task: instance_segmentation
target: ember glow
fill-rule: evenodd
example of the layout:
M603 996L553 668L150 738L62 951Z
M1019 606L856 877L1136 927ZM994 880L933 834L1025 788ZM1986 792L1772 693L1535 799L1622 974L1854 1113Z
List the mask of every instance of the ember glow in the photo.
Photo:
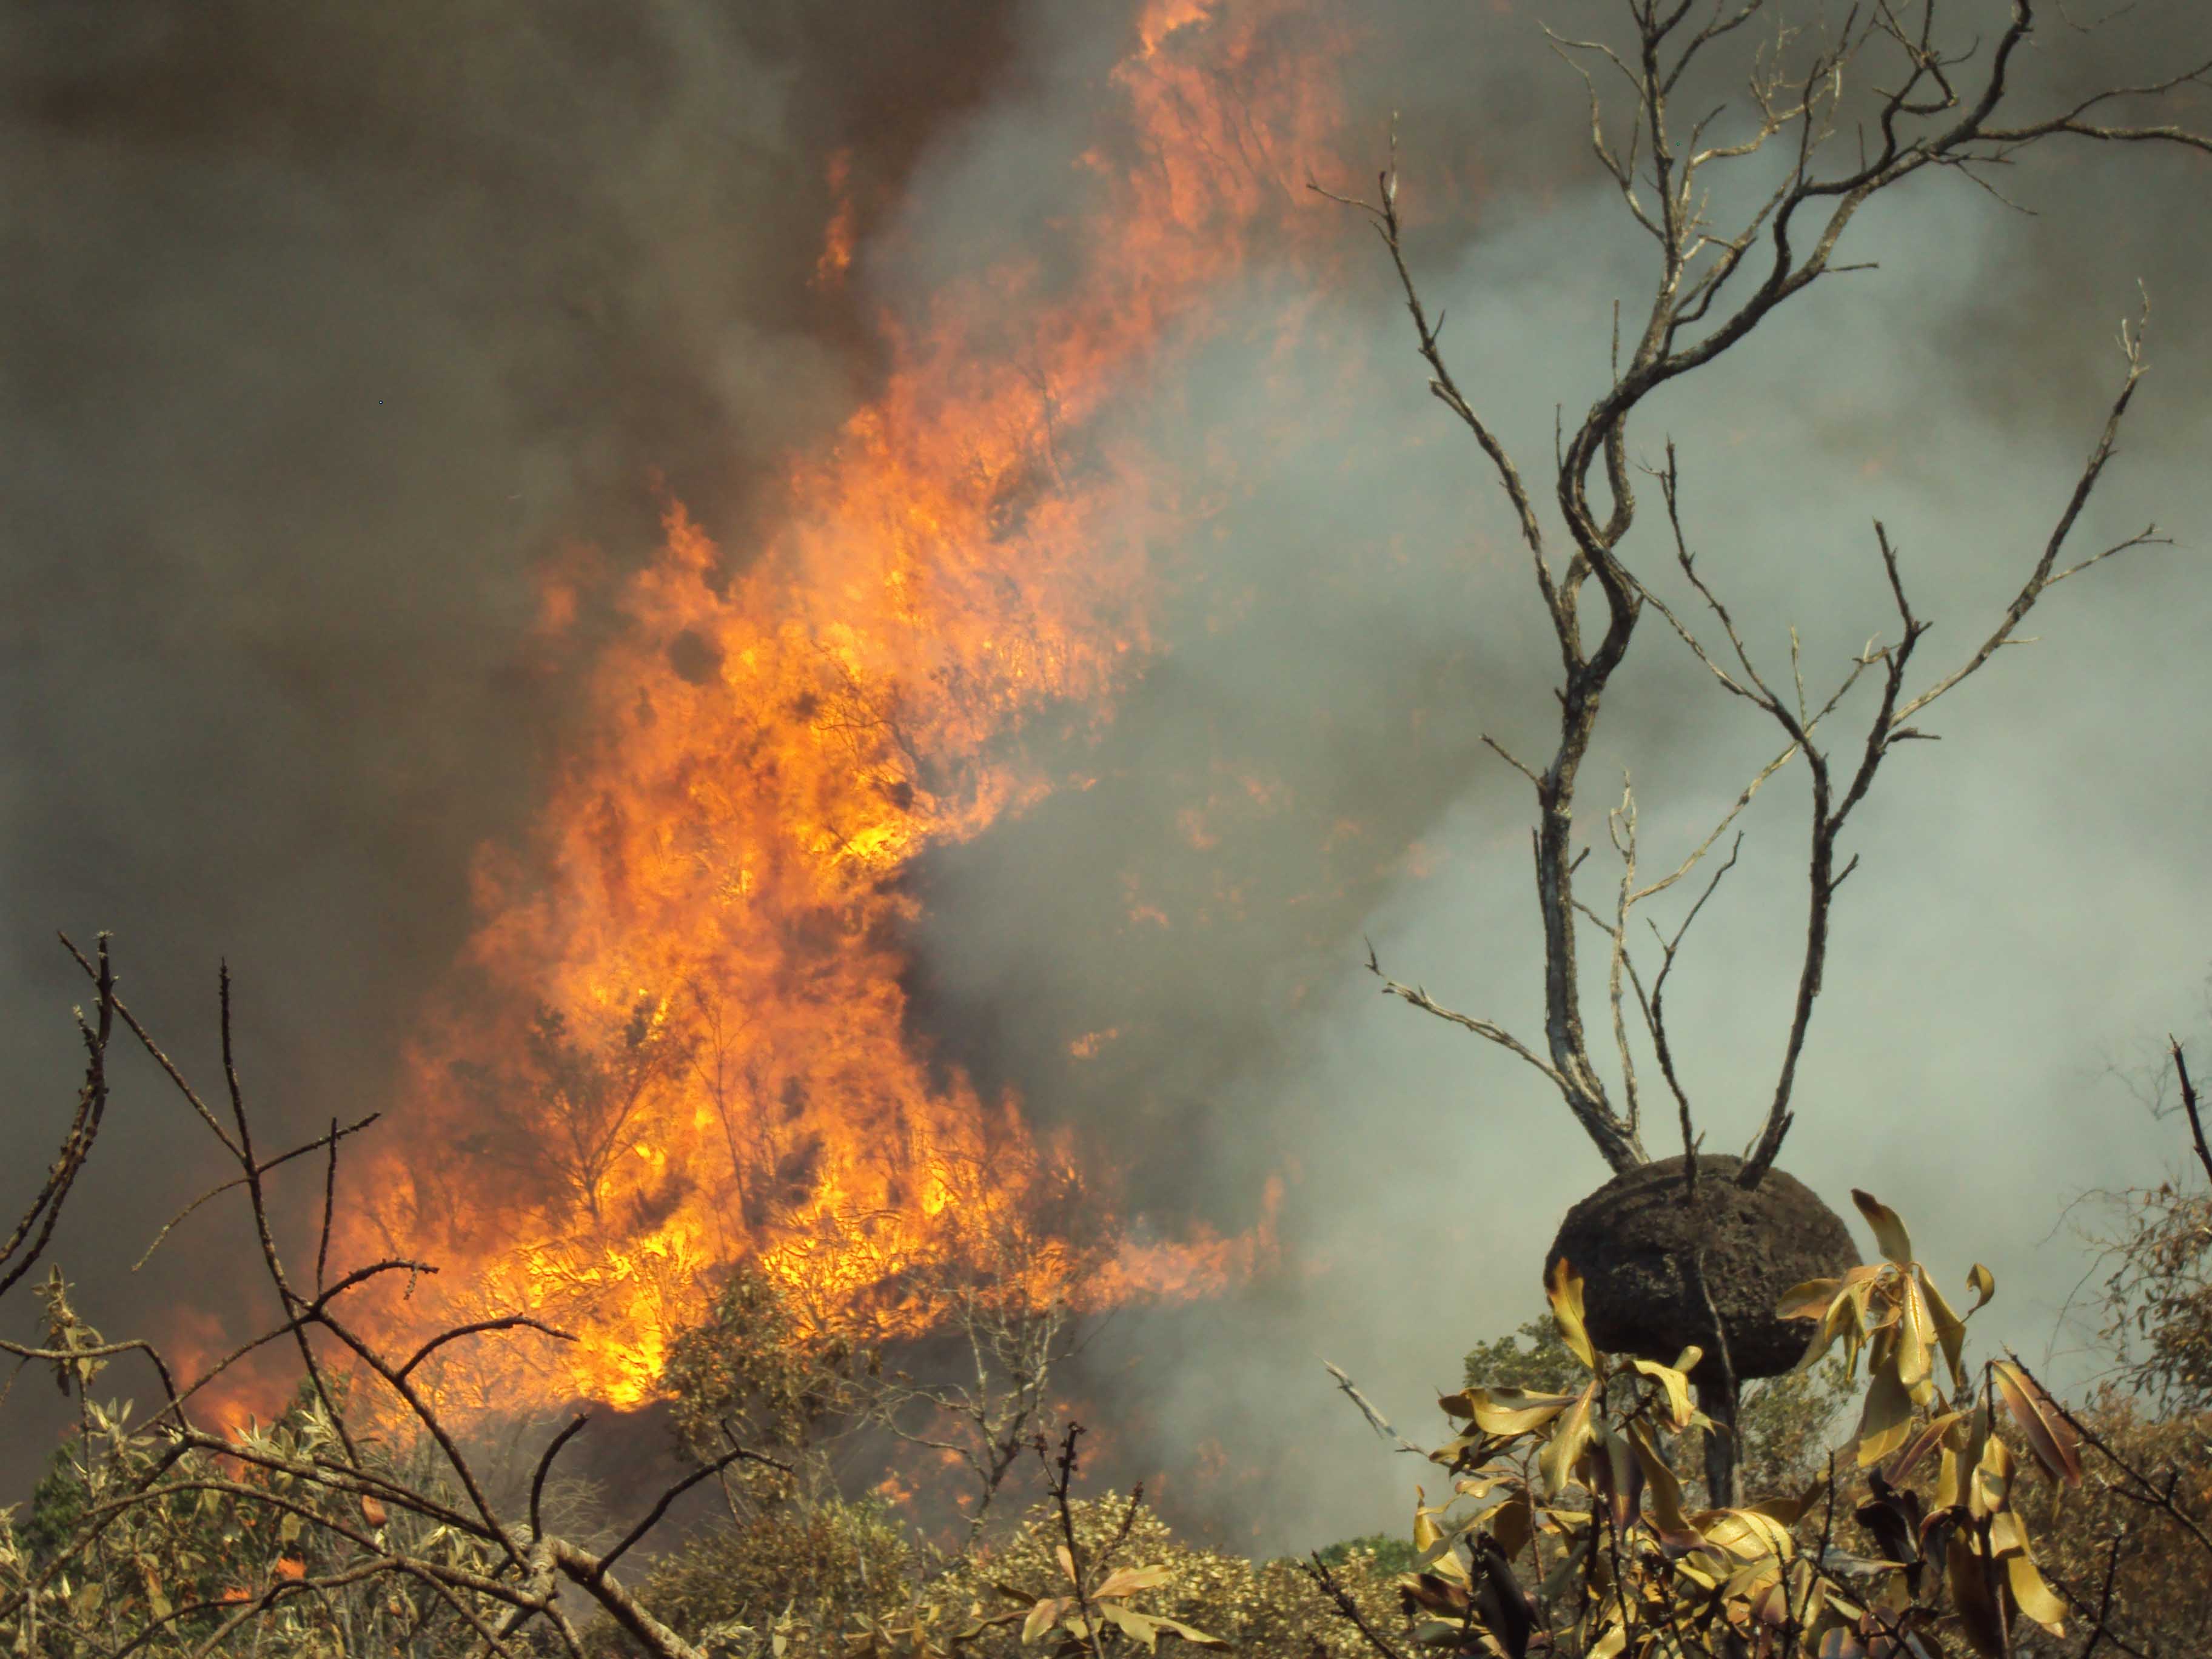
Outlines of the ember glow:
M1339 142L1320 21L1297 6L1159 0L1142 9L1068 195L1089 217L1043 228L1058 275L1022 262L963 279L884 328L892 369L827 453L790 458L779 521L756 552L732 557L670 502L661 555L622 586L623 630L591 667L592 717L562 767L532 847L485 854L478 879L479 925L413 1055L404 1149L381 1173L374 1251L423 1233L441 1243L441 1315L526 1310L576 1334L483 1382L508 1404L584 1396L628 1406L652 1396L670 1336L698 1315L716 1268L750 1256L782 1279L817 1316L910 1334L928 1326L930 1271L1018 1262L1032 1291L1091 1303L1203 1296L1255 1270L1271 1235L1139 1239L1121 1222L1109 1151L1032 1132L1017 1100L988 1099L917 1051L907 1030L901 930L916 914L902 876L932 845L971 837L1066 782L1024 757L1024 732L1098 729L1152 648L1147 626L1166 578L1147 555L1152 534L1188 523L1205 492L1191 459L1147 454L1102 417L1159 386L1209 326L1209 302L1258 240L1305 234L1304 169ZM840 158L822 277L862 279ZM572 574L548 584L545 627L558 634L578 611Z

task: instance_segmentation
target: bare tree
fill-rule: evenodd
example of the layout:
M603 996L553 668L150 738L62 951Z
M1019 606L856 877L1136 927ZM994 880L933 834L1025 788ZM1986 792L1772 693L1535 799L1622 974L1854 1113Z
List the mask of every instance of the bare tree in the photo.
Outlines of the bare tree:
M945 1326L960 1352L949 1375L918 1379L900 1370L873 1378L866 1414L909 1446L940 1455L960 1469L963 1488L958 1498L966 1524L956 1559L964 1558L979 1541L995 1499L1028 1449L1050 1426L1054 1370L1079 1346L1073 1311L1064 1297L1034 1293L1018 1273L966 1274L939 1288Z
M1915 659L1929 623L1913 610L1898 548L1878 520L1872 538L1894 607L1894 638L1870 640L1825 689L1811 689L1794 629L1785 672L1766 665L1698 558L1681 514L1681 475L1671 441L1656 466L1635 462L1630 426L1651 395L1742 344L1779 309L1829 276L1867 267L1838 262L1845 235L1867 203L1924 171L1948 172L1990 189L1990 172L2050 140L2178 145L2212 154L2212 139L2174 124L2123 125L2110 112L2207 85L2212 62L2035 110L2020 110L2020 58L2042 23L2035 0L2011 0L1996 37L1955 43L1954 5L1875 0L1833 16L1814 7L1805 21L1778 0L1624 0L1616 40L1551 39L1587 84L1591 151L1656 255L1648 305L1625 329L1615 309L1610 385L1558 443L1549 520L1491 420L1454 371L1407 254L1395 141L1373 200L1328 195L1366 216L1393 264L1434 395L1472 436L1510 507L1559 656L1556 737L1549 756L1528 761L1483 740L1528 781L1536 802L1533 859L1543 943L1544 1032L1528 1042L1492 1019L1450 1009L1368 958L1385 992L1501 1047L1543 1073L1617 1176L1650 1162L1629 1003L1668 1090L1692 1189L1700 1136L1665 1023L1664 987L1687 928L1733 861L1735 844L1671 933L1656 927L1657 973L1630 947L1638 910L1697 873L1765 781L1801 757L1809 775L1811 810L1802 951L1778 1074L1735 1178L1747 1190L1763 1182L1791 1126L1793 1091L1829 948L1832 906L1857 857L1839 857L1843 833L1893 749L1917 738L1930 706L2021 639L2020 625L2048 590L2120 553L2162 541L2153 527L2095 551L2068 551L2145 368L2141 323L2120 327L2123 377L2098 434L2011 600L1971 653L1929 674ZM1626 788L1606 822L1620 872L1607 902L1591 903L1577 889L1577 787L1607 692L1649 606L1723 690L1774 723L1780 744L1698 842L1647 874L1637 839L1636 800ZM1602 1073L1586 1021L1578 928L1602 942L1617 1085ZM1682 106L1727 50L1761 35L1741 96L1717 108ZM1635 485L1639 470L1659 486L1654 557L1631 562L1628 538L1644 524ZM1715 184L1727 178L1756 187L1755 205L1730 224L1711 217ZM1686 598L1669 605L1652 566L1673 564ZM1845 713L1864 682L1871 711ZM1848 737L1829 736L1843 718L1857 722Z

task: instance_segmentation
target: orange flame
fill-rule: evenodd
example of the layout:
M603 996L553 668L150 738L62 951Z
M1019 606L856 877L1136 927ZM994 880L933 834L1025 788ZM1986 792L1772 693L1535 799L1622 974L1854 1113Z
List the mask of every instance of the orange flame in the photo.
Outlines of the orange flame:
M1307 160L1334 144L1330 88L1279 46L1285 23L1318 27L1295 1L1152 0L1112 80L1119 125L1079 160L1099 215L1071 230L1081 274L1048 294L1034 265L994 270L935 296L921 327L885 322L893 369L827 453L792 461L780 526L750 562L730 560L674 505L662 555L622 586L623 631L590 670L590 720L560 771L528 849L482 860L477 930L412 1055L409 1144L382 1171L375 1229L389 1242L428 1231L446 1243L445 1315L525 1309L574 1331L577 1342L480 1379L488 1397L514 1406L583 1395L626 1406L652 1396L672 1334L699 1315L715 1269L743 1257L759 1261L820 1316L906 1334L927 1328L931 1273L1016 1261L1030 1290L1097 1304L1141 1296L1201 1297L1252 1271L1272 1248L1272 1218L1251 1236L1142 1243L1114 1219L1110 1174L1084 1168L1077 1145L1034 1134L1013 1101L985 1101L963 1076L938 1077L906 1035L899 929L915 911L900 877L927 848L969 837L1055 787L1012 741L1042 717L1079 729L1103 721L1146 650L1160 580L1146 557L1151 534L1178 520L1170 467L1109 435L1103 417L1210 325L1206 304L1258 234L1279 235ZM836 210L821 269L842 274L852 257L842 166L832 163ZM567 587L548 592L549 627L576 614Z
M835 205L814 270L813 282L817 286L834 286L841 283L849 269L855 249L856 210L849 191L851 155L842 149L832 154L826 167L826 184Z

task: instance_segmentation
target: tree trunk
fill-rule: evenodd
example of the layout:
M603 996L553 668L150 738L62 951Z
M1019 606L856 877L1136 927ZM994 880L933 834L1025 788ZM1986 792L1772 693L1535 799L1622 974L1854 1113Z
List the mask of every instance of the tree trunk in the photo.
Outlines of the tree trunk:
M1740 1503L1737 1422L1740 1387L1732 1371L1718 1382L1700 1382L1698 1386L1698 1405L1716 1427L1705 1436L1704 1455L1709 1507L1734 1508Z

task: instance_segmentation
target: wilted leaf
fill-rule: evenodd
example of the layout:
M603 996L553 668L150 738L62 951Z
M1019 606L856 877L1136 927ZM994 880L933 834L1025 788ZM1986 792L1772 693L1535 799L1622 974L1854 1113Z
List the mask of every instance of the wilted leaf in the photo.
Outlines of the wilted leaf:
M1884 1256L1899 1266L1909 1266L1915 1260L1909 1235L1900 1218L1879 1200L1861 1189L1852 1188L1852 1199L1868 1223Z
M1963 1531L1954 1530L1949 1536L1947 1559L1948 1581L1953 1605L1970 1644L1987 1659L2003 1659L2007 1646L2001 1610L1990 1589L1982 1559L1976 1554Z
M1886 1474L1888 1481L1901 1484L1907 1480L1920 1462L1938 1445L1951 1426L1962 1419L1966 1413L1953 1410L1933 1418L1911 1437Z
M1675 1553L1703 1545L1703 1536L1690 1522L1682 1509L1680 1480L1655 1448L1640 1425L1632 1431L1632 1443L1643 1468L1653 1499L1650 1518L1662 1547Z
M1228 1641L1213 1636L1173 1619L1154 1616L1152 1622L1159 1627L1171 1632L1185 1641L1200 1647L1214 1650L1226 1650L1231 1645Z
M2078 1435L2044 1391L2015 1363L1998 1360L1992 1367L1997 1393L2021 1428L2038 1461L2052 1479L2079 1486L2083 1479Z
M1608 1510L1616 1530L1625 1533L1639 1513L1644 1480L1640 1464L1630 1443L1620 1433L1607 1433L1604 1437L1604 1453Z
M1792 1549L1788 1528L1767 1516L1753 1510L1730 1509L1701 1514L1698 1521L1705 1539L1741 1559L1752 1559L1767 1556L1782 1557Z
M1554 1498L1565 1489L1572 1470L1592 1437L1592 1420L1597 1382L1595 1378L1561 1417L1539 1458L1539 1467L1545 1478L1547 1494Z
M1990 1532L1992 1550L2004 1564L2014 1600L2025 1615L2057 1634L2062 1633L2065 1606L2044 1580L2030 1548L2025 1524L2016 1512L2008 1512L1996 1517Z
M1636 1370L1660 1382L1668 1401L1669 1427L1678 1433L1686 1427L1695 1409L1691 1399L1686 1367L1679 1368L1664 1365L1647 1359L1637 1358L1632 1362ZM1694 1355L1698 1352L1693 1349L1689 1352Z
M1847 1340L1846 1363L1855 1364L1858 1333L1862 1326L1866 1300L1872 1281L1870 1270L1859 1268L1838 1283L1838 1292L1832 1299L1794 1370L1799 1373L1808 1371L1840 1337Z
M1456 1619L1463 1618L1472 1605L1472 1597L1467 1586L1451 1583L1429 1573L1420 1573L1401 1585L1401 1598L1408 1603Z
M1964 1376L1961 1362L1966 1325L1924 1270L1916 1270L1918 1286L1926 1300L1933 1319L1936 1338L1943 1353L1954 1389L1961 1385Z
M362 1494L359 1505L363 1520L371 1528L380 1528L386 1524L388 1517L385 1504L371 1494Z
M1977 1262L1967 1275L1968 1288L1975 1292L1977 1300L1970 1313L1978 1310L1993 1298L1996 1286L1993 1275L1986 1267Z
M1032 1643L1054 1623L1065 1604L1060 1598L1041 1598L1032 1605L1024 1623L1021 1639L1024 1645Z
M2002 1439L1992 1434L1985 1443L1982 1456L1972 1474L1967 1504L1970 1514L1978 1520L1996 1516L2008 1507L2014 1467L2012 1453Z
M1835 1278L1819 1278L1801 1282L1785 1291L1776 1304L1776 1316L1786 1318L1818 1318L1826 1313L1835 1299L1841 1283Z
M1892 1366L1877 1369L1869 1387L1857 1432L1859 1466L1870 1467L1898 1449L1909 1435L1912 1416L1912 1400Z
M1413 1542L1416 1552L1425 1552L1437 1541L1442 1533L1433 1519L1436 1511L1426 1506L1425 1488L1416 1486L1416 1510L1413 1531Z
M1456 1583L1469 1583L1468 1570L1454 1552L1462 1531L1456 1528L1453 1532L1440 1534L1414 1559L1412 1569L1418 1572L1431 1572Z
M1170 1576L1169 1570L1161 1565L1139 1568L1117 1568L1091 1592L1095 1600L1125 1595L1144 1589L1154 1588L1166 1582Z
M1794 1498L1770 1498L1746 1506L1748 1512L1765 1516L1786 1528L1794 1526L1811 1508L1817 1496L1825 1495L1825 1483L1817 1483L1804 1493Z
M1896 1364L1899 1381L1908 1392L1917 1395L1932 1372L1935 1321L1916 1274L1906 1274L1900 1286L1901 1302L1899 1312Z
M2056 1635L2063 1634L2064 1604L2050 1589L2032 1557L2022 1552L2005 1557L2008 1581L2014 1600L2026 1616Z
M1054 1546L1054 1555L1065 1575L1071 1583L1079 1583L1076 1565L1068 1547L1063 1544Z
M1596 1352L1584 1325L1583 1280L1563 1256L1547 1275L1547 1291L1563 1342L1587 1369L1597 1370Z
M1509 1559L1518 1558L1533 1534L1534 1521L1533 1503L1525 1492L1517 1492L1488 1516L1489 1528L1498 1549Z
M1136 1613L1116 1603L1101 1604L1100 1612L1103 1617L1149 1650L1156 1647L1160 1626L1146 1615Z
M1522 1389L1474 1388L1464 1391L1468 1414L1486 1434L1504 1437L1523 1435L1541 1428L1575 1402L1576 1395L1540 1394Z

